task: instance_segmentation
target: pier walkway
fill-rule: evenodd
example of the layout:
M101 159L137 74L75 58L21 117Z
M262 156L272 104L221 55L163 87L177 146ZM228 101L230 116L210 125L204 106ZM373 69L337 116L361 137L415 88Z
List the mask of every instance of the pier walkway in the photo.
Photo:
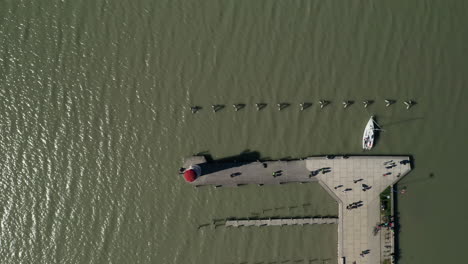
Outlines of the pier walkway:
M317 181L317 178L311 176L311 172L307 169L305 160L284 161L244 162L218 163L206 163L205 158L196 156L188 159L184 162L184 167L187 168L191 165L196 164L201 166L202 176L190 184L197 186L210 185L214 185L218 187L231 187L240 186L248 184L258 184L262 185L283 184L294 182L298 182L303 183Z
M287 218L280 219L273 219L241 220L227 220L225 224L226 227L241 227L258 226L256 227L265 226L282 226L301 225L324 224L338 224L338 218L293 218L295 219Z
M381 243L382 232L374 233L374 229L381 221L380 194L388 187L393 185L411 170L409 157L395 156L358 156L345 159L340 158L336 159L312 158L307 159L307 168L312 171L325 167L331 167L329 174L317 174L318 182L339 202L338 250L339 263L381 263L384 251L394 252L395 248L386 248ZM362 206L354 209L346 209L349 204L361 202ZM370 252L361 256L362 251ZM392 233L391 241L395 240Z

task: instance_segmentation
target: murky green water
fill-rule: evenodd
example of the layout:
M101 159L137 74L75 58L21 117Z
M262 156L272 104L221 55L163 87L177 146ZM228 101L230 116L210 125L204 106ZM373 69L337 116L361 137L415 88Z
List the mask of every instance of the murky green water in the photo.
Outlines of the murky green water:
M336 228L329 226L230 229L198 226L226 217L336 215L337 205L317 184L265 187L249 186L236 189L191 188L176 174L183 157L200 152L210 152L215 159L235 155L247 150L259 152L262 157L273 159L335 153L361 154L360 141L363 128L372 113L385 129L371 154L412 154L416 169L401 182L409 191L399 198L401 225L401 263L463 263L467 232L464 226L467 211L463 210L468 171L465 161L468 143L466 139L467 83L468 2L432 1L155 1L148 0L25 1L2 0L0 9L0 263L336 263ZM412 98L419 103L408 112L401 103ZM312 108L299 112L298 102L314 101ZM321 111L317 105L319 99L330 99L333 103ZM226 108L214 115L210 104L227 104ZM274 104L286 101L292 105L279 113ZM258 113L252 105L258 101L270 104ZM232 103L244 103L248 106L237 113L231 108ZM190 114L189 105L199 105L205 108L195 115ZM385 108L384 98L398 99L397 105ZM360 104L364 98L377 101L365 110ZM357 101L345 111L340 104L345 99Z

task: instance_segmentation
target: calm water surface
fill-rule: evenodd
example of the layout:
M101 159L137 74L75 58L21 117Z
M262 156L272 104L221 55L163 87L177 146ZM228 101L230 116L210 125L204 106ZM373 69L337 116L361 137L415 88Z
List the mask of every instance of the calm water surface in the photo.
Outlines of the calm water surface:
M220 227L198 227L226 217L249 217L337 215L337 204L316 184L265 187L251 186L235 189L191 188L176 174L183 157L200 152L210 153L216 159L251 151L267 159L294 158L334 153L361 154L360 141L363 128L372 113L385 129L371 154L412 154L416 168L400 184L409 190L398 199L401 222L401 263L462 263L465 258L467 211L463 209L468 183L467 151L468 49L468 1L198 1L106 0L61 1L1 0L0 8L0 263L202 263L336 263L336 226L324 226L227 229ZM412 98L419 103L408 112L401 103ZM315 102L311 108L301 113L297 104L304 101ZM332 100L332 104L321 111L316 103L320 99ZM211 104L226 104L227 108L215 114L211 112ZM279 113L274 105L279 102L288 102L292 105ZM382 102L386 98L398 99L398 103L387 109ZM258 101L270 104L258 113L252 105ZM248 106L237 113L231 108L232 103L244 103ZM355 104L346 110L341 107L341 100L356 100ZM189 109L190 104L205 107L194 116ZM360 105L363 99L376 100L367 110Z

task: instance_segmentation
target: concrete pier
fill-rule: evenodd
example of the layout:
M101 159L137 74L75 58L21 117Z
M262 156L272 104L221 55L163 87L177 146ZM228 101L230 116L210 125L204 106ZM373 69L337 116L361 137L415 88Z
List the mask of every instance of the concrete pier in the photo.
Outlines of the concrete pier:
M255 226L259 227L264 226L282 226L301 225L324 224L338 224L338 218L293 218L295 219L287 218L281 219L268 219L246 220L227 220L225 224L226 227L244 227Z
M260 184L264 185L273 184L284 184L294 182L300 182L304 183L308 182L317 181L317 178L312 176L310 171L307 169L305 160L284 161L246 162L214 163L207 163L203 157L191 157L184 162L184 169L196 164L200 166L202 171L201 177L190 183L197 186L208 185L214 185L220 187L230 187L241 186L247 184Z
M379 232L374 236L374 228L381 223L380 194L388 187L393 185L411 170L409 157L393 156L359 156L346 159L336 159L329 160L321 158L309 158L307 164L308 170L316 170L323 167L331 167L331 173L317 175L319 182L339 203L338 246L338 258L349 263L380 263L385 249L381 243L383 234ZM354 203L362 200L362 206L351 210L346 209L347 205ZM389 232L392 241L394 240L393 232ZM367 185L369 189L364 190L363 184ZM360 255L368 249L368 254ZM393 243L390 250L394 252ZM334 188L341 185L342 187Z
M225 186L240 186L246 184L283 184L291 182L299 182L303 183L317 181L339 204L338 221L338 263L380 263L391 255L387 252L395 253L394 242L394 233L389 230L374 232L375 227L381 223L380 194L388 187L392 186L411 170L410 158L406 156L328 156L326 157L311 157L304 160L232 163L215 163L211 164L200 158L192 158L185 161L186 168L197 163L201 168L202 172L201 176L191 183L196 186L208 185ZM264 225L268 222L241 222L245 225ZM347 205L359 204L355 208L347 209ZM234 226L240 222L230 224ZM259 220L245 220L249 221L261 221Z

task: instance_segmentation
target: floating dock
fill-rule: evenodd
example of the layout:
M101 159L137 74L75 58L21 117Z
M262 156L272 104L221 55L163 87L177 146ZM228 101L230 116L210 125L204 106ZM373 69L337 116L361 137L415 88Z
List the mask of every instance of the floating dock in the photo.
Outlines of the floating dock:
M376 227L381 223L380 193L394 184L411 171L410 156L327 156L325 157L312 157L302 160L286 161L215 163L209 163L202 157L192 157L184 161L185 168L195 165L200 167L201 175L190 184L195 186L212 185L219 187L226 186L230 187L248 184L256 184L261 185L276 184L317 182L339 203L338 221L338 263L379 263L391 257L395 251L394 244L394 233L388 230L375 232ZM251 225L265 225L266 222L247 222ZM348 205L359 204L356 208L347 209Z

